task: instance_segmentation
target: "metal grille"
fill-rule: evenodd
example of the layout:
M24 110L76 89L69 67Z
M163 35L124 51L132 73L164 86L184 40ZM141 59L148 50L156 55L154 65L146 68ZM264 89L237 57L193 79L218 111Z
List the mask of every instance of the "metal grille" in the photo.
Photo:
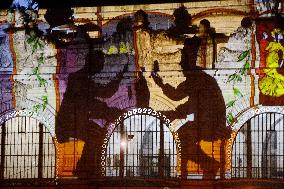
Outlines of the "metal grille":
M283 119L284 115L275 113L265 113L257 116L245 123L238 133L235 142L233 146L232 167L232 171L231 173L233 178L243 178L280 179L284 179L284 174L283 170L284 164L284 123Z
M177 162L176 157L176 146L172 135L168 127L155 117L147 115L133 115L122 122L123 124L117 126L109 140L107 151L106 166L106 176L135 177L151 178L166 177L175 177L177 172L176 167Z
M32 118L26 117L16 117L9 120L3 124L0 128L1 155L0 168L0 180L7 179L20 179L43 178L55 178L55 149L52 138L50 134L44 125Z

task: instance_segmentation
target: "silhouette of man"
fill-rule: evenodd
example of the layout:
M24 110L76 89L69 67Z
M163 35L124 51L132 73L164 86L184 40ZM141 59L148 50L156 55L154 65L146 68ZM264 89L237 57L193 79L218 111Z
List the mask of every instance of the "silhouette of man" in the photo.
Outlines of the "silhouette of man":
M124 72L126 72L128 64L125 64L123 71L119 73L112 81L105 85L98 83L91 78L102 70L104 61L104 54L100 51L96 51L91 59L96 61L91 63L91 61L78 71L69 75L68 81L68 85L57 116L56 119L57 124L56 128L56 132L59 142L64 142L68 141L70 137L79 139L85 142L81 158L78 162L75 175L76 174L81 177L99 176L100 156L101 146L106 132L106 128L101 128L97 123L92 120L97 119L102 119L107 122L111 122L116 118L123 113L123 110L110 107L104 102L98 99L98 97L103 98L109 98L114 95L118 89L120 81L122 80Z
M203 178L215 178L217 172L220 166L219 162L205 153L201 148L199 143L201 140L208 141L214 141L220 139L230 137L230 132L226 127L226 110L224 100L219 87L215 79L201 70L196 64L198 50L201 43L201 39L195 36L185 40L180 64L186 80L178 85L176 89L168 84L164 84L162 80L155 71L151 73L155 82L162 90L165 95L171 99L177 101L189 97L188 101L178 106L175 111L166 111L162 113L172 120L177 119L185 119L189 114L194 114L194 121L185 123L177 131L181 140L181 174L182 178L187 178L187 161L190 160L200 165L200 166L203 171Z

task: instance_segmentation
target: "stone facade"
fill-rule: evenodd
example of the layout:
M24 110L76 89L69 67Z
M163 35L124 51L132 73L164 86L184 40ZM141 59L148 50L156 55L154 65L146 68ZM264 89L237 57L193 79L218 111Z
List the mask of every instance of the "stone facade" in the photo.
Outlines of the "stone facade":
M107 146L112 133L122 122L137 113L145 111L167 123L166 127L172 132L176 147L176 176L184 179L199 178L211 179L230 178L232 165L232 149L236 136L243 125L253 117L262 113L273 112L283 114L283 101L281 96L263 95L259 89L259 83L263 77L269 77L269 58L263 67L262 61L262 35L265 31L269 36L267 43L273 43L273 30L278 27L279 35L283 33L282 20L274 19L279 15L257 1L243 0L216 1L119 6L92 7L74 7L73 19L66 24L47 29L48 25L45 18L49 10L39 9L39 15L35 25L27 27L16 25L13 21L8 24L7 10L0 10L0 26L7 27L0 35L0 90L1 95L0 120L1 124L13 117L22 116L32 117L39 120L48 128L54 141L56 150L56 178L102 178L105 174ZM186 22L184 31L178 27L177 16L173 17L175 9L191 13L190 24ZM283 90L282 77L272 80L281 83L270 90ZM281 3L277 12L283 12L283 4ZM280 50L284 49L280 40L277 43ZM192 149L196 150L193 158ZM282 73L280 67L278 75Z

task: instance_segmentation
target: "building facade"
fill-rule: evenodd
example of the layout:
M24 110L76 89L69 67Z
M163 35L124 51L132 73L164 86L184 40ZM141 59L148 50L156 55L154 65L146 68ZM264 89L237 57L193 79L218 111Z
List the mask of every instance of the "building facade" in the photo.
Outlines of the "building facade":
M35 1L14 1L9 9L0 10L0 94L0 145L0 186L6 187L95 188L244 188L279 188L283 187L284 171L284 99L284 78L283 73L284 53L283 38L284 32L283 1L224 0L214 1L113 6L74 7L41 9Z

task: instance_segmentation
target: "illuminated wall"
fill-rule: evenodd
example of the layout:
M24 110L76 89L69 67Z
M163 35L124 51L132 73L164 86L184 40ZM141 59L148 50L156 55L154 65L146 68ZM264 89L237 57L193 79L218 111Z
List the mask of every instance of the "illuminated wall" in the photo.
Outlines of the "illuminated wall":
M283 18L277 14L283 12L283 2L276 6L273 2L266 4L244 0L242 1L195 2L181 4L141 5L94 7L78 7L73 9L47 10L39 9L39 17L26 23L20 21L21 15L16 7L11 11L1 10L0 51L1 124L5 121L4 117L15 110L25 110L30 112L30 116L41 117L56 142L57 154L57 176L99 177L105 174L104 163L107 148L121 154L121 142L112 142L118 146L107 147L109 139L114 140L112 132L123 133L121 123L130 118L129 112L146 115L155 112L159 120L168 120L167 126L175 142L174 166L175 174L184 178L219 178L230 172L232 143L238 130L234 126L243 113L256 107L283 105L284 83L282 66L284 49L283 44ZM131 130L131 123L127 123L126 130ZM158 147L155 153L159 157Z

